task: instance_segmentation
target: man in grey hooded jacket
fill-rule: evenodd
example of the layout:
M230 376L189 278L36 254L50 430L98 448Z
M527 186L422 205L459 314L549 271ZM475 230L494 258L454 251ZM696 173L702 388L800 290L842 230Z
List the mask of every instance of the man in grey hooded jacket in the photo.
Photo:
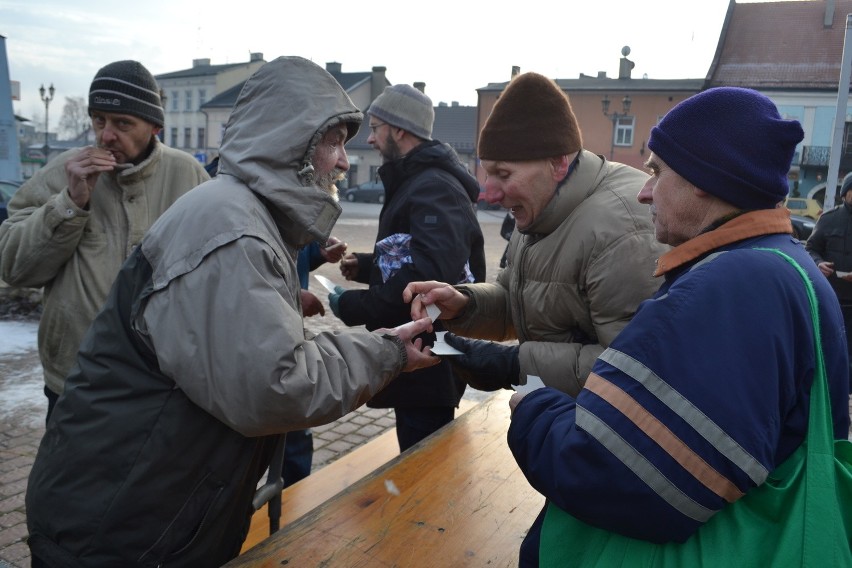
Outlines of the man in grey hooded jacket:
M322 333L306 339L302 321L296 259L298 248L313 240L325 241L341 211L333 182L350 167L343 146L356 133L363 117L336 81L322 68L300 57L281 57L263 66L247 81L232 111L221 146L219 176L184 195L156 222L122 268L106 302L83 341L75 369L69 375L31 471L26 501L33 566L219 566L238 554L249 525L254 491L283 432L330 422L364 403L400 373L435 364L438 360L410 339L432 327L428 318L391 330Z

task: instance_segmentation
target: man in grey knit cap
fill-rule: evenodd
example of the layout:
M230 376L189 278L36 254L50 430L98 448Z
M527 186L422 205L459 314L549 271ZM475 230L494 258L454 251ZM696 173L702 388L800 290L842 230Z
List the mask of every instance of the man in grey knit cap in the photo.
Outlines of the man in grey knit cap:
M68 150L49 162L18 190L8 205L9 217L0 227L0 277L11 286L44 288L44 302L38 338L40 356L44 371L49 417L74 361L82 338L101 306L120 267L155 219L181 195L210 177L190 154L166 147L157 138L165 120L158 85L150 72L138 61L117 61L100 68L91 83L88 108L97 145Z
M403 302L402 291L409 282L421 280L460 282L485 281L484 240L473 208L480 192L478 184L448 145L432 139L434 109L428 95L408 85L401 84L387 87L368 108L370 134L367 141L381 153L384 162L378 171L386 191L374 252L349 254L341 261L341 271L347 279L369 284L369 289L343 291L341 287L328 298L335 315L349 326L366 325L368 330L399 325L410 320L409 307ZM367 403L373 408L395 408L397 440L402 452L452 420L466 385L455 376L447 361L436 366L401 375ZM426 340L430 344L435 338L431 334Z

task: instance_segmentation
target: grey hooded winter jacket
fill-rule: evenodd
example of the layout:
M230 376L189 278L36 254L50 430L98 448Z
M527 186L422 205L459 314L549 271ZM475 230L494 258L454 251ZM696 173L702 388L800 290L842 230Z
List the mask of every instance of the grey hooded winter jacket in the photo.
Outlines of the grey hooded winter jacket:
M238 553L250 520L254 491L283 432L329 422L361 405L389 382L406 363L399 344L364 330L304 337L295 257L298 246L328 236L341 208L327 193L310 185L306 158L328 128L346 122L351 138L363 117L331 75L304 58L278 58L260 68L242 90L226 128L217 177L186 194L158 220L120 272L106 303L83 342L76 371L69 376L41 445L27 486L27 517L32 554L56 566L220 566Z

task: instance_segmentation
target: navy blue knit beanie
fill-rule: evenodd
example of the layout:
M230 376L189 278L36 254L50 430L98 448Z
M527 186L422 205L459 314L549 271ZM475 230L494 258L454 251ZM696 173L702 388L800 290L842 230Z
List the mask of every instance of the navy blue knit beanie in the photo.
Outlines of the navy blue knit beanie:
M787 176L796 146L805 137L799 121L782 119L773 101L756 91L742 88L721 87L707 90L691 97L676 105L651 132L648 147L677 173L697 187L737 207L748 210L773 208L787 196L789 190Z

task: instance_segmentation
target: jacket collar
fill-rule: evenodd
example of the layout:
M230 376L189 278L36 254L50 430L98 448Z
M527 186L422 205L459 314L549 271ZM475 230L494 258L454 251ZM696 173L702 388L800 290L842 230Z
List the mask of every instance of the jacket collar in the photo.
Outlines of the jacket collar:
M595 191L600 184L600 180L605 173L606 161L593 153L586 150L581 150L575 167L566 180L559 185L550 201L544 208L536 220L526 229L521 233L546 235L551 233L587 198Z
M671 271L695 260L712 251L735 242L754 237L771 234L783 233L792 234L792 227L788 211L783 207L773 209L751 211L738 216L719 227L709 232L703 233L672 249L658 259L654 276L661 276Z

